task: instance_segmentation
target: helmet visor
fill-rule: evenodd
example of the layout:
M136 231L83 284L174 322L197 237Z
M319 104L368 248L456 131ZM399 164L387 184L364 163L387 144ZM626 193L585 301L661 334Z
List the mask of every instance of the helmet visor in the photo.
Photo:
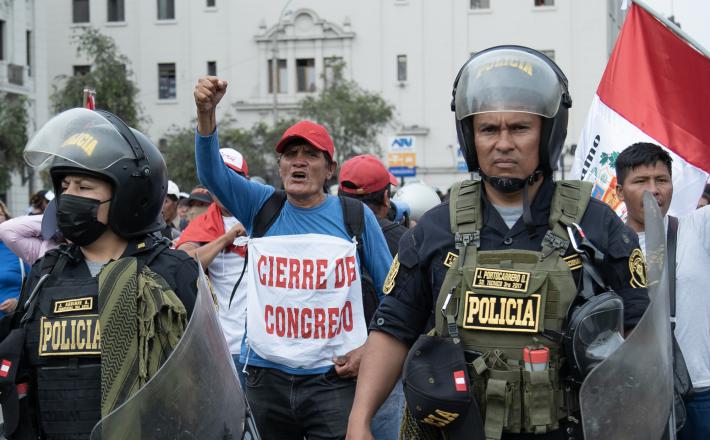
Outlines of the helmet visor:
M585 304L580 311L581 319L574 332L573 337L574 357L581 371L587 373L595 366L604 360L620 346L623 341L623 302L617 295L605 293L597 296L591 301Z
M563 92L563 86L553 68L541 58L525 51L511 48L494 50L479 55L470 60L464 67L457 85L455 99L456 119L461 120L472 115L489 112L522 112L535 114L550 119L557 114Z
M120 160L126 158L136 158L130 146L113 124L103 117L100 113L84 108L74 108L61 113L50 120L34 135L25 148L24 153L24 159L32 167L43 167L50 166L56 157L74 163L79 168L95 171L104 170Z

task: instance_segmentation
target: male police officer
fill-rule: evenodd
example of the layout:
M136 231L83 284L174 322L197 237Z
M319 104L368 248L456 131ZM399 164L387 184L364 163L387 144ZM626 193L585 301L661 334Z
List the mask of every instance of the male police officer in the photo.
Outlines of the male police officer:
M50 251L34 265L20 299L13 332L1 344L3 356L14 354L16 358L7 362L2 379L14 379L8 388L3 382L2 400L6 435L10 438L72 439L87 438L97 422L128 399L155 374L179 340L195 302L198 272L196 262L184 252L170 250L167 242L149 235L165 226L160 213L166 192L167 170L161 153L143 134L126 126L119 118L107 112L79 108L66 111L50 120L35 136L25 149L25 158L31 166L49 165L49 172L57 198L57 224L64 237L72 243ZM18 343L14 350L6 345L15 339Z
M501 46L482 51L470 58L462 68L454 84L454 108L459 141L470 169L481 177L453 187L450 201L431 210L403 237L383 290L387 293L372 321L348 429L348 439L370 439L369 420L400 374L409 347L435 321L436 333L464 346L470 368L467 375L454 370L439 388L466 391L470 380L488 438L565 438L561 424L576 421L576 399L563 391L568 383L559 368L568 369L560 353L568 309L575 299L583 267L582 257L570 248L570 229L578 241L580 228L595 248L603 281L624 298L624 327L634 326L648 302L643 271L629 270L644 265L637 239L608 206L589 198L590 188L578 182L553 182L552 174L565 139L570 98L565 77L556 64L537 51L517 46ZM462 415L449 410L417 415L426 406L409 400L406 365L404 379L409 410L415 419L445 429ZM481 423L467 427L459 438L478 438ZM525 367L524 354L537 353ZM428 364L442 366L446 360L438 358ZM408 437L432 438L411 432Z

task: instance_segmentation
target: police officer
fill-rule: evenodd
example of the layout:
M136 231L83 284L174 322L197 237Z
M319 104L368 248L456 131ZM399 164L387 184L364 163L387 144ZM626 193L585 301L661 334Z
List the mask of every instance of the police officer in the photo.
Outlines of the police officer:
M582 379L569 378L570 362L563 357L568 308L576 303L585 262L596 262L597 283L592 294L601 292L600 284L615 291L623 299L623 326L629 330L640 318L648 302L643 263L637 239L608 206L590 197L590 187L575 181L553 182L552 175L564 142L571 99L564 74L554 62L535 50L518 46L498 46L475 54L464 64L455 81L452 102L460 144L473 178L452 187L451 199L426 213L414 228L404 235L384 287L386 294L373 318L359 377L355 402L349 420L348 439L371 439L368 422L401 373L408 349L425 332L434 327L436 334L464 347L468 369L466 377L448 374L449 387L464 391L473 390L486 438L566 438L578 417L574 388ZM415 418L420 429L425 421L443 429L462 414L442 411ZM585 243L595 249L590 258L573 250L583 239L580 232L586 234ZM415 416L421 405L410 402L407 386L407 364L403 378L410 413ZM481 426L469 425L469 435L448 438L478 438ZM444 364L443 358L430 360L430 367ZM409 433L405 438L438 438Z
M57 218L58 228L70 243L49 252L34 265L22 294L14 323L15 329L2 344L20 335L20 368L8 370L17 387L2 395L6 434L10 438L87 439L95 424L132 395L151 378L178 342L196 300L197 263L185 253L169 249L169 243L152 234L165 226L160 213L167 187L167 169L161 154L145 135L129 127L113 114L80 108L66 111L51 119L35 136L25 149L25 158L31 166L47 165L58 201ZM13 351L3 346L3 353Z

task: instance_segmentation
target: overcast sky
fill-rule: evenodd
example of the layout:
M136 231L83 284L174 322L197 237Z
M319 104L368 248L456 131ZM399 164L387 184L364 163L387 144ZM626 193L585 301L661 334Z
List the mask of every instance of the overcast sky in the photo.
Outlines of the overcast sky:
M680 23L682 30L694 39L708 51L710 51L710 0L641 0L646 4L662 15L666 17L674 14L676 22Z

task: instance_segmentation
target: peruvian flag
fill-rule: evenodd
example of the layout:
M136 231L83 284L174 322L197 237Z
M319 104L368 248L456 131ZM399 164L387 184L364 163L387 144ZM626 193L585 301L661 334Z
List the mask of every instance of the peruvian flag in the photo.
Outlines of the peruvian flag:
M467 383L465 376L465 371L461 370L453 372L454 382L456 391L462 392L466 392L468 390Z
M593 196L609 204L622 218L626 218L626 207L618 199L615 192L616 180L614 164L619 153L632 144L638 142L651 142L662 146L672 155L674 194L669 214L681 216L695 209L710 171L710 121L708 117L710 105L710 60L638 5L632 4L596 93L578 144L571 173L572 178L595 182Z

